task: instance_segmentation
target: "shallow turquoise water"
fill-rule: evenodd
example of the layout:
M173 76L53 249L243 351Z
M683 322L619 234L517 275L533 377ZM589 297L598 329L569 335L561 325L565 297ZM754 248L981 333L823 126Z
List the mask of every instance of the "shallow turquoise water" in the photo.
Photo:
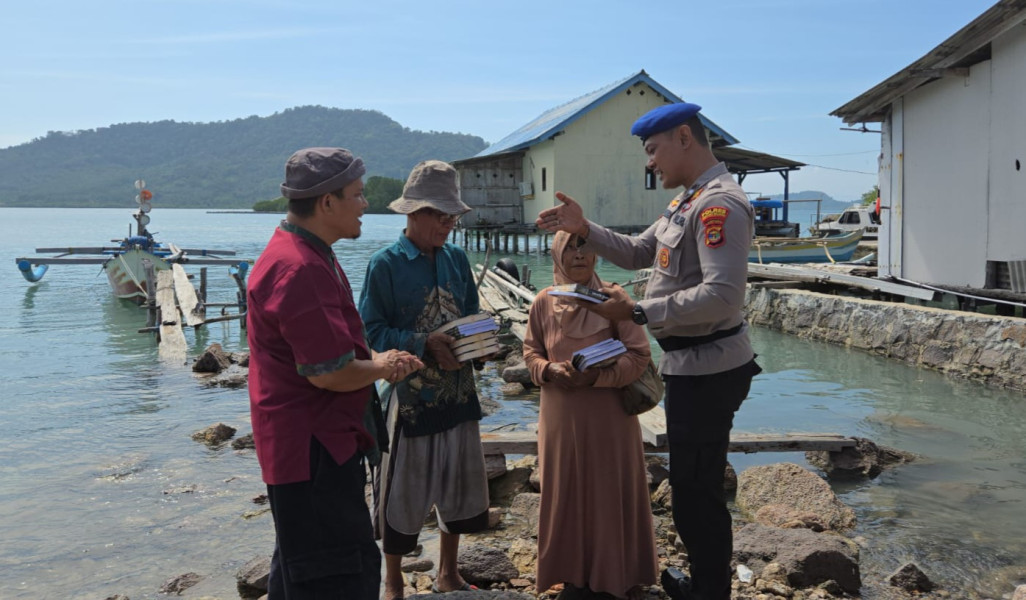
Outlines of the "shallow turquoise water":
M0 419L0 598L100 598L120 592L136 600L155 597L165 579L191 570L209 577L192 593L235 598L233 572L252 557L270 552L274 533L267 513L244 520L242 514L262 508L249 501L264 490L253 453L208 449L188 438L192 432L220 421L249 432L246 391L203 387L185 366L160 364L152 337L135 332L146 323L144 311L114 299L98 266L53 267L40 283L30 285L20 277L12 260L40 246L100 244L126 234L131 208L119 209L0 209L0 315L0 390ZM924 460L889 471L876 480L835 486L844 501L858 511L866 597L872 597L883 576L911 559L948 589L1010 591L1017 577L1026 577L1026 401L1022 394L959 381L881 358L759 329L752 334L764 370L735 421L738 432L816 431L863 436L883 444L923 454ZM151 229L163 240L186 246L232 248L251 258L259 253L279 219L276 215L209 214L198 210L163 210L156 208ZM358 294L368 256L400 234L402 217L368 215L361 239L335 245ZM484 421L484 429L535 420L537 398L501 399L495 369L487 368L478 384L503 407ZM236 322L187 333L192 355L215 340L231 350L245 350L245 334ZM784 460L803 463L801 454L731 455L736 468ZM234 289L225 272L210 268L210 301L233 298ZM514 257L517 264L531 264L539 288L551 278L547 256L532 254ZM625 282L631 275L604 264L600 268L606 279Z

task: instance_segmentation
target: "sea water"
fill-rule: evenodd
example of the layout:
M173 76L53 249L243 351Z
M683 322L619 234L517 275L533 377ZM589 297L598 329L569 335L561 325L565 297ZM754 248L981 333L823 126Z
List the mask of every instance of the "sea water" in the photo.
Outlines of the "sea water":
M0 208L0 320L0 575L0 598L103 598L120 592L135 600L160 597L157 590L169 578L192 570L206 578L185 596L236 597L234 572L253 557L270 554L274 530L266 507L252 501L265 491L253 452L209 448L190 439L192 433L219 421L250 432L246 389L208 388L184 365L160 363L152 335L138 333L147 318L144 310L114 298L99 266L53 266L40 283L24 282L13 261L38 247L102 245L127 234L131 209L26 209ZM1026 404L1023 394L959 380L864 353L755 328L752 339L764 369L735 420L736 432L828 432L853 435L921 455L917 462L891 469L875 479L833 485L840 498L857 512L865 598L879 597L887 574L911 560L956 597L998 597L1026 579ZM281 215L222 214L156 208L150 228L160 240L181 246L233 249L242 257L257 257ZM396 215L365 215L362 238L338 242L334 247L358 295L369 255L398 237L405 221ZM537 395L503 398L497 371L491 365L479 374L478 387L502 407L483 421L482 430L523 427L537 419ZM235 321L186 332L191 357L215 341L231 351L246 351L245 332ZM517 265L530 265L533 283L541 288L551 281L551 260L532 249L512 258ZM224 267L209 268L209 301L231 301L236 291ZM762 453L729 457L737 469L781 460L807 465L801 453ZM599 271L606 280L626 282L632 274L601 261ZM471 263L484 263L483 253L472 253Z

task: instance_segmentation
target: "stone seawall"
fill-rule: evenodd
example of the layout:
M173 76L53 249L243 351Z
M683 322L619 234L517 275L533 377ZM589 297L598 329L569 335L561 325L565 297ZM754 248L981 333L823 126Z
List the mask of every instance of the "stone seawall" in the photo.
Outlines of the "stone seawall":
M1026 319L996 316L829 295L801 290L756 288L748 287L745 310L750 323L795 335L860 349L964 378L1009 388L1026 391Z

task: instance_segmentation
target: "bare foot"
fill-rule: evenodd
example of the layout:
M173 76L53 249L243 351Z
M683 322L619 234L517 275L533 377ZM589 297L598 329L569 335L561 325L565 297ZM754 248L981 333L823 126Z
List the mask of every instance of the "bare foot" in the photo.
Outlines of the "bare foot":
M644 586L638 585L631 588L627 591L627 600L642 600L647 597L648 593L647 589Z
M441 593L445 593L453 591L465 591L478 589L476 587L469 584L457 573L451 576L445 576L439 575L436 579L433 586L433 591Z

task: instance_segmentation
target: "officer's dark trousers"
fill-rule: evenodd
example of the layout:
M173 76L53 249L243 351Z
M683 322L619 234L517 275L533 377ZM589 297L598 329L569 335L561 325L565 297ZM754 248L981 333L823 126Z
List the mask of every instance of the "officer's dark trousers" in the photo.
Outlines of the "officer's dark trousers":
M311 480L297 483L266 486L275 525L276 539L268 584L268 600L377 600L380 592L381 554L374 540L369 511L364 497L365 470L359 454L339 466L324 447L314 438L311 445Z
M724 490L724 474L727 462L727 451L734 414L748 394L752 377L761 370L753 360L743 366L721 373L698 376L663 376L667 387L665 404L670 452L670 480L672 492L672 515L679 537L688 550L693 597L703 600L730 600L732 542L731 516L727 508Z

